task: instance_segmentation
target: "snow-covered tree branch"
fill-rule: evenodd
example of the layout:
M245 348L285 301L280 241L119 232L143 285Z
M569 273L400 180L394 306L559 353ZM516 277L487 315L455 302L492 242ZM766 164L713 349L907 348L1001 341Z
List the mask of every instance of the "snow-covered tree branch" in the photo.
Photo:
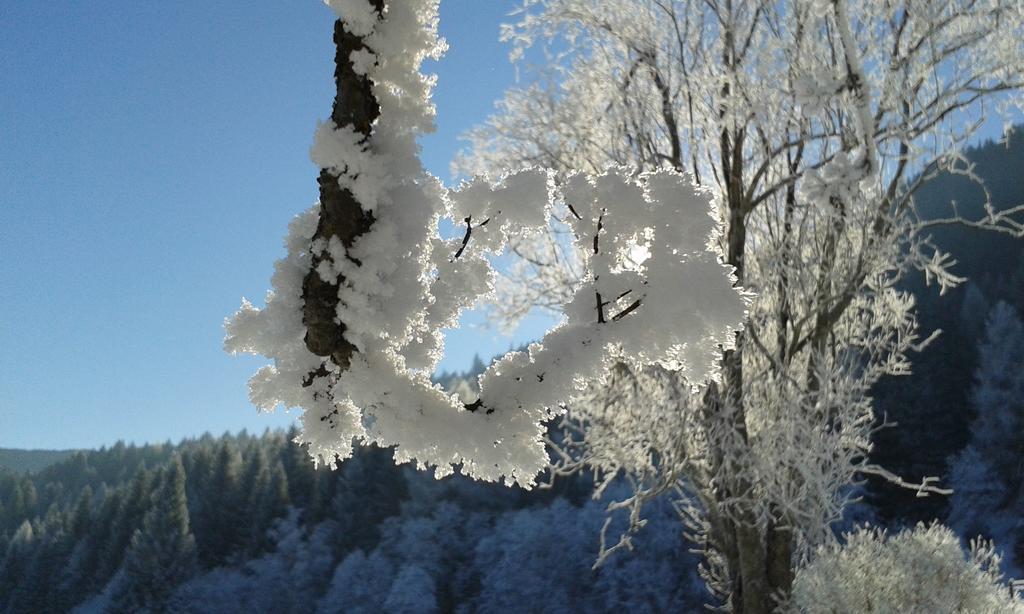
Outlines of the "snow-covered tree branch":
M349 0L328 2L341 16L336 28L338 93L331 120L318 127L311 154L320 171L321 202L293 221L286 243L288 256L279 262L263 310L246 303L228 324L227 350L262 354L275 360L250 380L251 400L265 410L281 404L304 409L302 437L314 458L327 463L351 455L353 440L395 448L395 460L433 467L439 477L458 469L473 477L530 486L549 463L544 441L545 425L589 383L600 381L615 363L673 368L698 381L716 372L717 353L743 321L747 300L707 239L714 226L709 197L672 169L635 176L619 168L592 175L572 174L556 185L547 170L532 168L490 179L482 176L449 192L420 166L415 136L431 129L434 110L428 99L433 80L418 71L423 59L444 51L437 37L437 0L386 3ZM570 209L571 246L581 277L565 296L565 320L526 352L511 353L490 367L480 379L480 397L467 405L428 380L442 355L442 328L456 326L460 312L490 294L495 274L489 260L522 235L538 233L549 224L553 202ZM465 226L461 238L443 239L437 232L442 217Z

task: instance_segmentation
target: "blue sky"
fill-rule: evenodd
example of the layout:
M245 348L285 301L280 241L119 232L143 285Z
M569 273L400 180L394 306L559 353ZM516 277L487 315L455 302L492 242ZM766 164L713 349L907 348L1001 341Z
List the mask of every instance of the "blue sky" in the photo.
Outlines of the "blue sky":
M245 296L261 303L289 218L316 201L316 171L307 154L316 121L328 116L333 93L332 13L318 1L142 2L131 0L5 2L0 28L0 351L0 447L43 448L92 447L117 441L159 441L212 432L288 425L295 415L258 415L247 400L246 379L264 360L224 355L222 321ZM452 47L444 60L430 68L437 73L438 132L422 139L425 166L445 180L461 132L484 119L515 75L498 38L499 27L515 0L445 0L440 28ZM465 329L449 335L449 353L441 368L461 370L478 351L484 358L541 333L549 320L532 317L512 340L479 326L480 316L470 316Z

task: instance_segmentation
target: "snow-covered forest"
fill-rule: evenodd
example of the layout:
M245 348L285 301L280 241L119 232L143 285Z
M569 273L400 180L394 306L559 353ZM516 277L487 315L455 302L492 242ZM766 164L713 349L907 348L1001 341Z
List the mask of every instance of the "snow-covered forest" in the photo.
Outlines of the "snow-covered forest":
M895 2L888 0L524 0L501 33L527 79L507 92L489 119L466 134L467 147L452 164L468 179L449 187L423 168L417 138L434 130L433 79L421 65L446 51L438 32L438 0L325 0L335 17L335 96L329 117L317 126L309 155L318 168L319 201L293 218L263 301L246 300L226 322L225 350L269 359L249 380L250 400L260 409L299 408L299 426L291 431L84 452L31 475L0 474L0 606L9 611L650 612L716 609L742 614L781 612L1024 612L1024 495L1024 140L1011 128L1024 111L1024 5L1018 0ZM540 340L457 373L434 374L444 355L444 332L472 307L486 307L495 324L510 327L535 309L561 318Z
M695 557L679 547L675 514L668 502L649 511L650 531L637 543L644 550L591 573L597 534L604 519L603 505L589 500L589 484L579 478L550 491L533 493L460 478L438 481L409 467L397 468L384 450L365 450L335 470L313 468L303 449L290 441L296 434L279 432L261 436L207 437L175 446L115 447L78 456L30 478L3 477L0 495L14 506L2 512L5 559L0 590L6 612L114 611L131 613L145 608L195 612L345 612L514 611L525 603L544 604L553 611L664 611L699 608L701 593ZM165 495L178 488L181 496Z

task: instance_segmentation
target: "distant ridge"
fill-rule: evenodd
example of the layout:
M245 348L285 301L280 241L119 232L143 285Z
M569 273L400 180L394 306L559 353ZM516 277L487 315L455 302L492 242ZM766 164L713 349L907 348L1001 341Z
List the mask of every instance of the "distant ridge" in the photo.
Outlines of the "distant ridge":
M72 456L78 450L27 450L0 448L0 468L9 470L15 473L35 473Z

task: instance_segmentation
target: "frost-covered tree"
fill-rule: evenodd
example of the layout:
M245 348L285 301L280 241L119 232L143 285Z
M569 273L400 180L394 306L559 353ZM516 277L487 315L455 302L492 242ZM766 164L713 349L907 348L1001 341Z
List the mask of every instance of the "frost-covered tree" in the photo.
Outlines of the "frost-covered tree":
M475 549L474 560L479 575L479 593L472 603L461 604L464 610L491 613L515 611L525 604L543 604L545 609L554 612L590 611L599 609L598 597L586 581L593 559L593 551L601 520L599 514L587 514L559 498L549 507L526 509L506 515L494 532L480 540Z
M961 153L982 124L1022 107L1024 6L1015 0L917 2L824 0L524 0L516 22L503 33L525 65L532 46L548 52L529 84L509 91L493 118L469 134L471 148L457 166L472 173L543 165L557 170L556 180L578 168L598 171L613 163L641 173L664 167L686 172L712 195L718 223L717 244L742 285L756 294L744 329L721 356L723 376L695 397L689 381L673 370L620 368L606 385L593 388L589 402L570 404L562 470L599 469L608 480L624 471L637 485L636 495L616 506L633 509L666 491L684 489L691 504L683 511L695 537L707 546L709 583L734 612L767 612L774 594L789 592L794 565L834 538L830 525L841 516L859 476L872 472L899 479L869 462L872 430L878 426L868 391L884 375L907 373L911 353L920 347L913 297L896 286L901 278L917 270L944 290L962 281L951 271L952 259L931 244L929 227L957 222L1021 236L1021 208L986 212L981 219L965 219L953 208L948 217L922 222L915 213L914 193L940 171L972 175ZM534 308L562 304L584 272L563 250L562 221L572 221L571 211L561 209L549 231L521 238L512 245L523 260L498 281L497 313L507 322Z
M1004 477L1011 489L1018 490L1024 475L1024 326L1016 310L1001 300L991 310L986 321L984 339L979 345L979 365L975 374L975 386L972 390L971 401L977 414L971 428L971 444L982 451L999 474Z
M918 525L915 529L903 531L894 536L887 536L883 531L863 529L847 535L845 545L825 547L812 563L797 573L787 611L803 614L825 614L837 612L867 612L885 614L908 612L954 614L1023 613L1024 603L1003 582L999 567L1001 560L990 543L973 541L969 555L965 556L958 537L950 530L939 525L928 526Z
M153 505L145 515L141 528L135 531L124 561L122 579L114 593L111 607L114 612L160 612L175 611L169 599L177 586L191 577L197 569L196 542L190 530L185 488L185 475L180 457L175 456L170 466L163 471L160 487L153 492Z
M439 611L437 604L435 583L432 577L421 568L413 564L407 564L400 569L383 604L383 611L392 612L399 614L432 614Z
M362 614L369 614L382 611L383 602L387 597L395 575L394 564L378 552L372 553L368 558L362 550L355 550L344 559L336 568L326 594L321 600L317 610L317 614L339 614L343 613Z
M274 552L266 554L239 567L218 567L179 586L173 596L179 611L200 614L229 614L237 612L310 612L317 596L323 593L326 588L334 559L327 536L336 529L331 523L323 523L312 528L302 525L296 512L277 522L271 536L275 546Z
M966 536L981 535L1012 553L1024 543L1024 492L1021 485L1024 480L1024 325L1013 307L1000 300L991 310L985 322L985 336L979 344L979 363L970 397L976 416L972 423L968 446L952 460L950 484L954 487L948 523Z
M981 451L971 443L952 459L949 482L954 491L950 501L950 508L946 521L951 527L964 536L979 536L989 539L997 539L1000 546L1006 547L1005 539L1020 519L1009 519L1011 527L1007 527L1007 516L1000 513L1007 499L1007 490L1002 478Z

